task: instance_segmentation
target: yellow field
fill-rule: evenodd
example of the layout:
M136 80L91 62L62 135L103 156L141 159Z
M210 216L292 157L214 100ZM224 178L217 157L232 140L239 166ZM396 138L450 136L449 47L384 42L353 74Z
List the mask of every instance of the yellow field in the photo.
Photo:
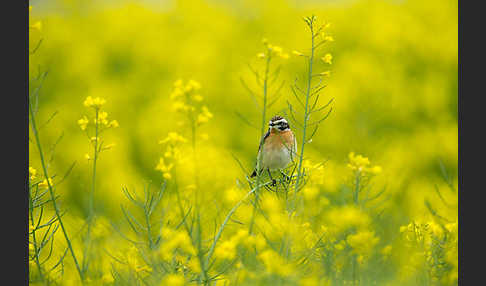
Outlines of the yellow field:
M218 1L214 0L166 1L30 1L29 115L29 280L34 285L458 285L457 221L458 149L457 98L458 78L457 1L296 1ZM254 178L248 178L256 165L258 145L271 117L278 114L286 118L298 141L297 156L284 172L291 180L274 171L275 187L266 171Z

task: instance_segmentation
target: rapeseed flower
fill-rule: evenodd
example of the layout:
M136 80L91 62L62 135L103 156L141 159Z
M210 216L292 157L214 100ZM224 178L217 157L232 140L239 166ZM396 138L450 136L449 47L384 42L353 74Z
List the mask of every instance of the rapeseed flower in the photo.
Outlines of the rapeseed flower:
M332 59L333 59L332 55L328 53L329 54L327 54L323 57L321 58L323 62L328 64L332 64Z
M84 106L87 107L92 107L96 109L100 109L106 102L107 101L103 98L98 97L94 98L93 98L90 96L89 96L85 99L84 104Z
M29 166L29 176L30 180L34 180L35 179L37 174L37 170L34 168Z
M362 259L369 257L372 253L374 248L379 241L379 238L376 237L374 231L362 230L355 234L347 235L346 242L351 246L353 253L364 257Z
M35 29L36 30L41 31L42 27L42 22L40 21L36 21L35 23L29 26L31 29Z
M270 249L267 249L259 254L258 257L262 262L265 266L268 272L277 274L286 277L284 276L289 276L293 271L293 269L290 264L286 263L286 262L279 254L274 251Z
M177 249L187 254L193 255L197 254L192 244L191 238L189 236L185 231L178 230L174 230L167 227L163 227L161 231L161 237L163 238L163 242L159 249L159 254L163 260L168 260L173 257L174 253Z
M84 118L79 119L78 122L77 122L81 129L82 130L86 130L87 126L89 122L88 118L85 116L82 117Z
M172 178L170 171L173 167L174 166L172 163L167 165L162 157L161 159L160 157L159 162L155 168L155 170L161 171L163 173L163 177L168 180Z
M200 124L208 122L213 116L213 115L209 110L207 107L208 106L203 106L202 109L201 113L198 115L197 119L197 123Z
M48 182L45 178L41 183L38 184L39 188L48 188L48 185L51 185L52 187L53 183L52 178L47 179L49 180L49 184Z
M113 121L109 121L111 122L107 124L107 127L110 128L115 128L119 127L119 124L117 120L111 120Z
M188 142L186 141L188 140L181 135L176 132L169 132L167 137L159 141L159 144L163 144L168 143L173 144L184 143Z
M166 276L165 276L161 284L159 285L164 286L182 286L185 284L185 280L183 275L181 274L170 274Z
M357 155L356 156L354 152L350 152L348 156L349 159L348 168L361 174L371 174L375 175L381 173L382 169L380 166L376 166L370 167L371 164L368 158L361 155Z
M304 54L298 51L294 50L292 52L293 55L298 56L306 56Z

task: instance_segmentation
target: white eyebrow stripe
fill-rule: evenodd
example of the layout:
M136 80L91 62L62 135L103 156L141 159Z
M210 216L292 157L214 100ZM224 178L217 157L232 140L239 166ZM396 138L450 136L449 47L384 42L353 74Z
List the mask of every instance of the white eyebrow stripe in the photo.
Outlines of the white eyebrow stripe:
M275 125L281 122L287 123L288 122L284 119L279 119L279 120L272 122L271 120L270 123L273 123L271 124Z

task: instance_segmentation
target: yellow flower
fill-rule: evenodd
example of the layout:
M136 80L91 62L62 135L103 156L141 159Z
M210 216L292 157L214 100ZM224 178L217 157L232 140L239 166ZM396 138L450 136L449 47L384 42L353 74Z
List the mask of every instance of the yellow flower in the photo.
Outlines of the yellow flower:
M282 52L282 48L278 46L273 46L271 47L272 51L273 51L277 54L283 53Z
M94 122L96 125L99 122L101 122L101 124L106 125L108 124L108 119L107 121L108 113L104 111L100 111L98 114L98 118L96 119L95 117Z
M332 58L333 58L331 54L327 53L329 54L327 54L323 57L321 58L324 62L328 64L332 64Z
M203 99L204 98L200 95L198 94L194 94L196 95L193 95L193 99L197 102L201 102Z
M168 286L182 286L185 284L185 280L183 275L181 274L170 274L166 276L165 276L161 284L159 285Z
M182 251L188 254L195 255L196 253L195 249L192 244L191 238L189 236L185 231L179 230L174 230L167 227L163 227L161 231L161 236L164 240L159 249L159 254L163 260L167 260L172 259L175 250Z
M87 158L88 162L91 158L89 154L87 152L84 157L85 157L86 160Z
M164 139L159 141L159 144L172 143L170 144L185 143L188 141L184 137L180 135L176 132L169 132L167 137Z
M305 55L298 51L294 50L293 52L292 50L292 54L296 56L305 56Z
M326 72L322 72L317 75L329 77L331 73L330 71L324 71Z
M42 25L41 21L38 21L36 22L32 25L30 25L30 28L40 31L42 29Z
M48 188L48 182L45 178L41 183L38 184L39 188ZM53 183L53 182L51 178L49 178L49 183L52 187Z
M381 254L386 257L390 255L392 250L392 246L390 245L385 246L381 251Z
M110 274L112 273L107 273L103 274L103 275L101 279L103 283L107 283L107 284L115 282L114 281L114 279L112 275Z
M355 234L348 235L346 239L347 243L352 247L354 253L359 255L368 256L371 254L374 247L378 242L379 238L375 237L375 233L372 231L363 230L365 231L360 231Z
M163 158L160 158L159 162L155 169L162 172L165 179L171 179L171 177L170 170L173 168L173 164L166 165Z
M186 89L190 90L190 91L194 90L196 91L200 89L201 87L200 83L194 80L189 80L188 85L187 83Z
M117 120L112 120L107 126L108 128L112 128L111 127L115 128L119 127L119 124Z
M30 180L34 180L36 178L37 170L32 167L29 167L29 172Z
M257 57L261 59L265 58L265 54L264 53L260 53L256 55L258 56Z
M181 87L183 86L183 82L182 79L179 79L174 82L174 87L177 88Z
M259 254L258 257L263 263L268 271L271 273L275 273L280 275L283 276L287 276L291 274L292 273L292 269L290 265L285 262L285 261L279 254L272 250L268 249Z
M104 146L102 150L108 150L114 147L115 146L117 145L114 143L110 143L112 144L108 144Z
M357 155L356 156L354 152L352 152L348 155L350 163L347 165L351 170L356 171L362 173L367 173L375 175L380 173L383 169L379 166L376 166L370 167L370 162L368 158L361 155Z
M327 35L328 36L324 36L324 40L329 42L333 42L334 40L335 39L331 36Z
M190 259L190 260L187 264L187 266L191 271L195 273L200 273L201 271L200 261L195 258L192 259Z
M187 105L183 102L181 101L178 101L174 102L172 106L173 110L177 112L180 111L188 111L190 108L191 107Z
M81 130L85 130L86 129L89 122L88 118L85 116L82 117L84 118L79 119L77 122L81 129Z
M327 221L334 231L339 232L344 231L347 229L355 227L359 228L366 227L370 222L370 217L364 212L360 209L354 206L346 205L347 206L337 207L333 208L328 211L325 217Z
M209 140L209 135L207 133L204 133L200 134L201 139L205 141L208 140Z
M137 273L140 272L144 271L149 272L149 273L153 271L154 270L150 267L145 265L146 266L141 266L136 268L135 270Z
M319 194L319 189L316 187L305 187L303 191L304 198L309 201L311 201L316 198Z
M170 98L172 100L174 100L183 95L183 91L179 88L177 88L171 93Z
M204 107L203 105L201 114L198 115L197 122L199 124L205 123L209 121L213 116L213 115L208 109L205 105Z
M85 99L84 104L84 106L87 107L92 107L97 109L102 108L100 107L106 103L106 100L102 98L98 97L94 98L94 99L90 96L89 96Z
M228 240L224 241L217 246L214 252L214 256L221 259L226 259L230 260L236 257L236 241L229 239L231 240Z

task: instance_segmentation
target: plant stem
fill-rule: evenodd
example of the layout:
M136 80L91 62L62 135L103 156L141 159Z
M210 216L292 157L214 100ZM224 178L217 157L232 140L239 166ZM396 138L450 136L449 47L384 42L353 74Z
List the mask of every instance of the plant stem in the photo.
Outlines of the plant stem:
M93 162L92 181L90 195L89 199L88 214L87 222L88 224L86 244L84 251L83 260L83 271L86 271L88 262L88 251L91 244L91 231L92 223L94 216L94 196L96 184L96 169L98 154L98 145L99 137L98 139L99 117L98 119L99 114L99 110L100 109L96 108L95 115L95 138L94 149Z
M39 274L43 283L45 279L43 275L41 266L39 260L39 251L40 251L37 247L36 235L35 234L36 230L34 229L32 232L33 241L35 256L35 260L39 273ZM32 198L30 192L29 193L29 209L30 213L31 221L32 226L35 227L34 217L33 212L33 205Z
M260 137L262 141L265 131L265 127L267 126L266 121L267 96L268 92L267 93L268 87L268 76L270 65L271 57L271 53L269 50L265 68L265 73L263 87L263 110L262 114L261 133L260 131L261 137ZM256 211L258 199L259 191L258 193L260 183L260 179L259 170L261 163L262 156L263 152L259 152L257 158L257 162L256 167L257 177L256 184L258 188L255 192L255 202L250 223L249 228L249 234L251 235L253 230L254 220L256 215ZM262 149L258 151L263 151Z
M360 180L360 174L359 170L356 174L355 183L354 198L354 202L357 206L359 203L359 198Z
M39 154L44 176L46 179L51 199L55 212L57 218L59 222L72 257L74 261L79 275L82 281L84 281L84 277L77 260L72 247L71 242L69 238L66 230L62 221L59 209L57 205L56 200L52 186L50 182L41 145L37 127L36 125L35 116L31 105L29 102L29 111L31 118L32 127L37 147Z
M222 234L223 231L227 223L231 217L238 208L244 201L244 200L258 189L271 183L272 182L268 182L261 185L258 185L250 191L238 202L235 205L230 211L223 222L218 231L211 246L206 259L206 264L208 264L211 258L215 248L217 242Z
M302 167L304 152L304 148L306 144L306 134L307 124L309 117L309 102L310 96L312 75L314 55L315 48L314 44L313 19L312 17L309 25L312 37L311 38L311 54L308 62L309 66L308 71L308 76L305 107L304 114L303 129L302 142L302 146L300 152L298 168L297 176L296 181L294 188L293 201L291 208L291 212L290 213L294 211L296 207L296 197L299 186L302 173Z
M95 131L95 138L96 138L94 146L94 152L92 178L92 183L90 195L89 206L89 223L91 223L91 220L94 215L94 196L96 180L96 169L98 153L98 140L99 142L98 133L99 120L98 116L99 114L99 110L97 107L95 118L96 118Z

